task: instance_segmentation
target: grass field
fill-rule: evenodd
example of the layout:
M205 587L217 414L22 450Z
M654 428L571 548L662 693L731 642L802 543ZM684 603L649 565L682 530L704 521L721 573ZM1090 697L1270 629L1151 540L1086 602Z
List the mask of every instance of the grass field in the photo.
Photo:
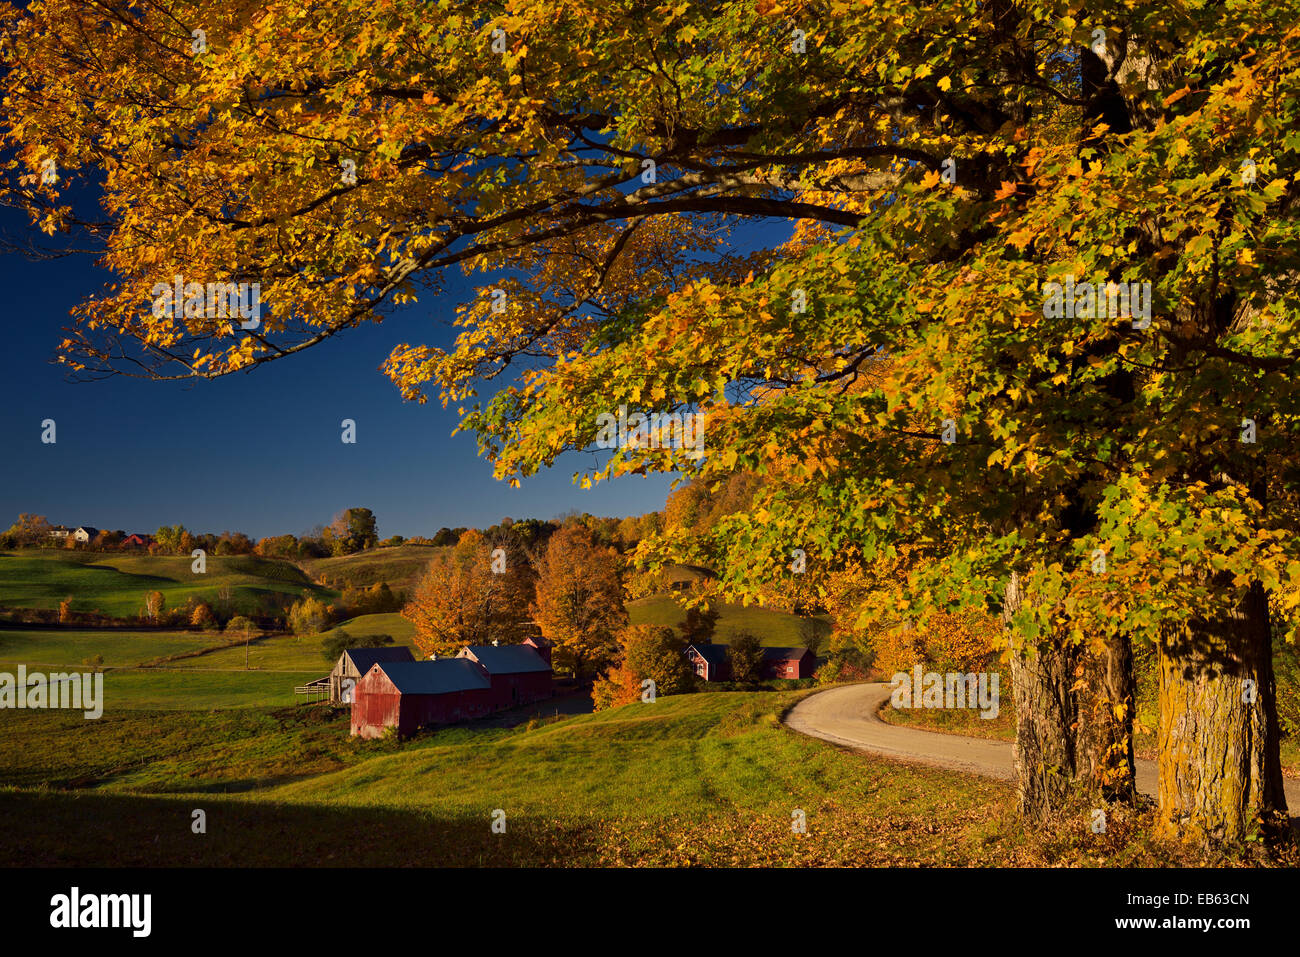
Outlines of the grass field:
M776 722L790 694L687 696L514 730L459 728L424 734L404 744L351 741L344 722L318 707L210 715L109 715L97 722L79 722L58 713L13 713L0 716L0 823L11 836L0 852L4 864L174 863L179 864L479 864L704 863L775 864L973 862L1019 838L996 821L1009 806L1005 787L954 775L938 789L933 771L901 773L790 733ZM208 810L208 835L196 842L188 827L194 806ZM491 835L488 817L496 807L507 811L507 835ZM789 825L795 807L807 814L808 835L795 835ZM20 747L18 740L41 742L38 748Z
M413 634L413 626L398 614L365 615L347 621L319 636L274 635L255 638L250 642L247 657L248 668L255 670L308 671L328 672L333 665L323 657L321 649L324 639L339 629L344 629L355 638L377 634L387 634L393 637L395 645L405 645L417 652L409 637ZM171 663L168 667L182 668L244 670L246 657L244 645L237 645Z
M725 644L736 634L748 632L758 636L764 646L791 647L801 645L804 619L784 612L754 606L723 603L714 606L720 614L715 629L714 641ZM674 598L662 594L631 601L626 604L631 624L647 624L677 627L685 620L686 612ZM823 619L813 619L825 634L830 626Z
M271 611L309 591L327 601L337 597L337 592L315 585L303 570L291 562L244 556L206 558L206 573L193 573L191 558L183 557L70 551L61 549L40 549L0 553L0 607L55 609L64 598L71 597L73 611L97 611L120 618L141 613L147 592L158 590L164 595L167 608L182 607L191 596L216 606L222 589L229 589L231 612Z
M90 657L102 655L104 668L132 667L164 656L196 651L221 643L224 639L219 633L203 632L149 632L139 633L92 630L20 630L0 629L0 664L7 666L22 664L29 666L80 666Z
M320 655L320 637L298 640L291 636L271 636L252 642L249 651L250 667L262 671L244 671L244 646L220 648L231 639L218 632L170 632L142 633L46 629L18 630L0 629L0 669L12 671L21 663L30 669L81 668L88 657L101 654L105 661L105 710L124 709L198 710L292 705L295 701L294 687L328 673L330 666ZM153 667L139 667L149 661L180 654L191 655Z

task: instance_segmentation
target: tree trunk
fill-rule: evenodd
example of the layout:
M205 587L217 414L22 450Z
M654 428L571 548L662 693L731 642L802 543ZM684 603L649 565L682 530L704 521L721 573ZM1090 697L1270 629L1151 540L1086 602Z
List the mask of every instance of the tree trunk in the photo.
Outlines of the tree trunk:
M1158 643L1159 717L1158 743L1160 832L1165 836L1186 838L1203 843L1237 843L1261 828L1267 833L1285 820L1286 804L1282 783L1267 593L1257 581L1233 615L1217 622L1200 620L1169 628Z
M1028 644L1013 638L1010 658L1017 724L1014 758L1021 816L1032 821L1041 821L1063 805L1069 793L1074 773L1074 700L1071 691L1073 666L1071 650L1058 647L1050 641ZM1004 593L1003 621L1008 623L1024 602L1018 575L1014 571Z
M1109 640L1099 649L1087 649L1050 638L1031 644L1013 640L1010 658L1017 722L1015 765L1021 814L1030 821L1041 821L1065 807L1073 793L1092 793L1098 801L1132 803L1136 800L1133 741L1133 711L1136 694L1131 643L1126 637ZM1013 574L1005 592L1003 614L1006 624L1026 600L1017 574Z
M1127 635L1105 641L1101 648L1089 648L1080 656L1076 697L1077 719L1075 751L1076 759L1075 776L1078 781L1108 803L1135 803L1136 797L1133 728L1136 693L1132 644Z

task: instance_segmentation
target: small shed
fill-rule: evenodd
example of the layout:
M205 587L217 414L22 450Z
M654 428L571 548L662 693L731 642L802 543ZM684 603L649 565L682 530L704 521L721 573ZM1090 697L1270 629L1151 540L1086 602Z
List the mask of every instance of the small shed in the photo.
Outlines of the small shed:
M496 710L505 709L546 699L552 695L552 668L533 646L522 645L485 645L467 646L459 652L457 659L474 661L484 668L491 680L493 705Z
M329 678L330 704L351 704L353 689L362 677L368 673L374 664L381 662L410 662L415 660L409 648L404 646L350 649L343 651L330 674Z
M423 726L457 722L483 716L493 711L491 682L482 667L472 660L460 658L445 658L436 660L376 662L356 686L352 701L351 734L364 738L378 738L391 726L400 737L407 737Z
M730 679L731 671L727 646L708 643L700 643L687 646L685 653L694 673L706 681L725 681Z

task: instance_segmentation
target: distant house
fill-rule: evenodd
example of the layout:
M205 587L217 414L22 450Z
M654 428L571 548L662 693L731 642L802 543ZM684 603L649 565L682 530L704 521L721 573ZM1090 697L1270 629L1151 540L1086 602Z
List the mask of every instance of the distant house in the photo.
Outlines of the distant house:
M707 681L726 681L732 678L727 646L705 643L688 645L685 654L695 674Z
M352 702L351 735L366 738L381 737L387 727L394 728L399 736L404 737L427 725L450 723L483 716L493 711L491 682L484 668L472 659L460 657L421 661L376 662L356 685Z
M335 704L347 704L352 702L354 686L372 669L374 664L381 662L411 662L415 660L408 647L390 647L348 649L342 652L329 676L330 703Z
M62 525L58 525L52 527L49 531L49 537L56 539L64 540L72 533L72 529Z
M521 644L517 645L487 645L467 646L458 653L457 660L472 660L482 667L490 677L493 709L504 709L545 699L552 695L552 668L533 646Z
M146 548L153 544L154 539L152 535L136 534L132 534L125 537L121 543L123 547L127 547Z
M77 528L73 533L73 537L77 542L84 543L88 543L92 541L99 532L97 528L85 526Z
M794 679L812 677L816 667L816 656L806 648L786 647L763 647L760 674L763 679ZM685 654L695 674L707 681L729 681L732 677L728 646L704 643L688 645Z

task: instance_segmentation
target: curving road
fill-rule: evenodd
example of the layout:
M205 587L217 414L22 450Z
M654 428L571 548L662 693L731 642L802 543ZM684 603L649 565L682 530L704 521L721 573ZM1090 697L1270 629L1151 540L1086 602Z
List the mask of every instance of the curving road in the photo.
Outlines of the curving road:
M847 747L910 762L1010 781L1014 779L1012 742L931 732L889 724L880 719L877 712L890 697L891 685L881 682L873 682L830 689L803 699L786 716L785 723L796 731ZM1138 759L1136 763L1136 783L1141 793L1156 796L1157 770L1154 761ZM1285 777L1284 786L1288 807L1293 817L1300 811L1300 780Z

